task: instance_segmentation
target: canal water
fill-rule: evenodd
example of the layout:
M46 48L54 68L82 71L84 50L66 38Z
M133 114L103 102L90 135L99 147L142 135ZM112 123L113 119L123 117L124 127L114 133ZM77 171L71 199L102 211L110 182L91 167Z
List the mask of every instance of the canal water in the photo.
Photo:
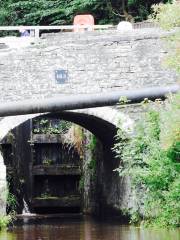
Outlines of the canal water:
M180 229L173 230L153 229L145 229L127 225L123 225L116 221L112 220L102 221L98 221L91 218L74 218L69 219L61 218L55 218L53 219L40 219L32 220L24 219L18 222L13 228L6 231L0 232L0 240L180 240Z

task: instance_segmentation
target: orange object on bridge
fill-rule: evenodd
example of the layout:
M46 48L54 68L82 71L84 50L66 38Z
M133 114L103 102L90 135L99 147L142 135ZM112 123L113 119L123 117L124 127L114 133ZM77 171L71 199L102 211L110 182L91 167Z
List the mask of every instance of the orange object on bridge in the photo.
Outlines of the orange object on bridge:
M94 21L94 17L92 15L88 14L89 15L76 15L74 18L74 26L77 26L74 28L74 32L82 32L86 30L91 31L93 30ZM88 27L86 28L78 28L78 26L82 26L85 25Z

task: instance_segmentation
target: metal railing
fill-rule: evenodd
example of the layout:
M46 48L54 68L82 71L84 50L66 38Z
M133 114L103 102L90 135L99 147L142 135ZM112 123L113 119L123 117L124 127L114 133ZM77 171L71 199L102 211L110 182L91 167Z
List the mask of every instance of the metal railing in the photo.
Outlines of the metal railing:
M66 25L62 26L0 26L0 31L20 31L22 29L29 30L31 34L31 36L35 36L33 37L38 38L40 37L40 31L43 30L68 30L73 31L75 29L83 29L88 31L90 30L107 29L113 28L113 25L92 25L94 26L86 25Z
M19 31L23 29L30 31L30 36L38 39L40 36L40 31L47 30L62 30L60 31L66 30L70 31L84 29L85 31L98 30L103 29L101 30L110 29L114 29L117 27L113 25L73 25L62 25L60 26L0 26L0 31ZM158 27L157 24L156 24L152 22L139 22L137 23L133 23L133 27L134 29L151 28Z
M144 21L146 22L139 22L133 23L133 28L136 29L151 28L157 28L158 26L156 23L152 22Z

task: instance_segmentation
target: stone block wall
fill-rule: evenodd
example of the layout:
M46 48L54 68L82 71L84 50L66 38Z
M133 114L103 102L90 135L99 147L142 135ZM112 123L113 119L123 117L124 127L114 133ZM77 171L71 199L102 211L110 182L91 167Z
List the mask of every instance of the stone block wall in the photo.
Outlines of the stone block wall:
M161 37L167 35L158 29L137 29L129 33L121 33L117 31L88 32L86 33L65 33L47 34L43 35L39 43L28 47L15 49L15 48L0 49L0 87L1 93L0 98L1 102L25 99L41 99L60 95L83 93L94 93L121 90L122 89L133 89L152 86L158 86L171 84L176 82L176 74L172 71L163 67L162 62L167 53L164 47L164 43ZM55 79L55 71L60 69L68 71L68 79L66 84L58 84Z

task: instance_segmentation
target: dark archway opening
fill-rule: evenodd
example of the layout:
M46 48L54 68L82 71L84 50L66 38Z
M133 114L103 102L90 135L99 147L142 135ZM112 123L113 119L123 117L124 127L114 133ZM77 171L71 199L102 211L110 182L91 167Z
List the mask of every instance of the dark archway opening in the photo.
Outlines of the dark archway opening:
M33 138L33 120L27 121L16 128L1 142L1 144L8 173L8 181L10 185L11 192L15 195L18 200L18 205L17 209L18 213L22 212L25 200L31 212L51 214L56 213L69 213L82 212L99 215L114 214L116 211L113 206L113 202L117 199L111 199L114 188L117 191L116 181L118 176L113 170L119 165L119 161L115 159L111 149L114 143L114 138L116 129L114 125L99 118L80 113L72 112L62 112L64 113L48 114L36 118L42 119L45 118L54 119L53 121L60 119L80 125L95 135L98 141L95 151L97 156L96 167L96 179L92 180L92 176L84 180L85 184L79 192L79 185L82 184L82 176L87 175L87 169L83 168L82 163L76 165L77 168L71 169L71 178L67 172L59 173L67 170L56 168L63 156L58 156L59 152L68 153L68 160L72 152L77 156L71 160L78 162L80 158L74 149L69 150L67 145L62 148L61 143L51 137L43 136L38 140L38 134ZM46 166L41 167L43 159L43 154L47 156ZM89 152L84 155L84 161L87 161ZM51 164L49 160L54 161L55 165ZM34 158L38 161L34 164ZM80 172L76 171L79 166ZM64 193L69 191L68 196ZM52 159L47 155L50 154Z

